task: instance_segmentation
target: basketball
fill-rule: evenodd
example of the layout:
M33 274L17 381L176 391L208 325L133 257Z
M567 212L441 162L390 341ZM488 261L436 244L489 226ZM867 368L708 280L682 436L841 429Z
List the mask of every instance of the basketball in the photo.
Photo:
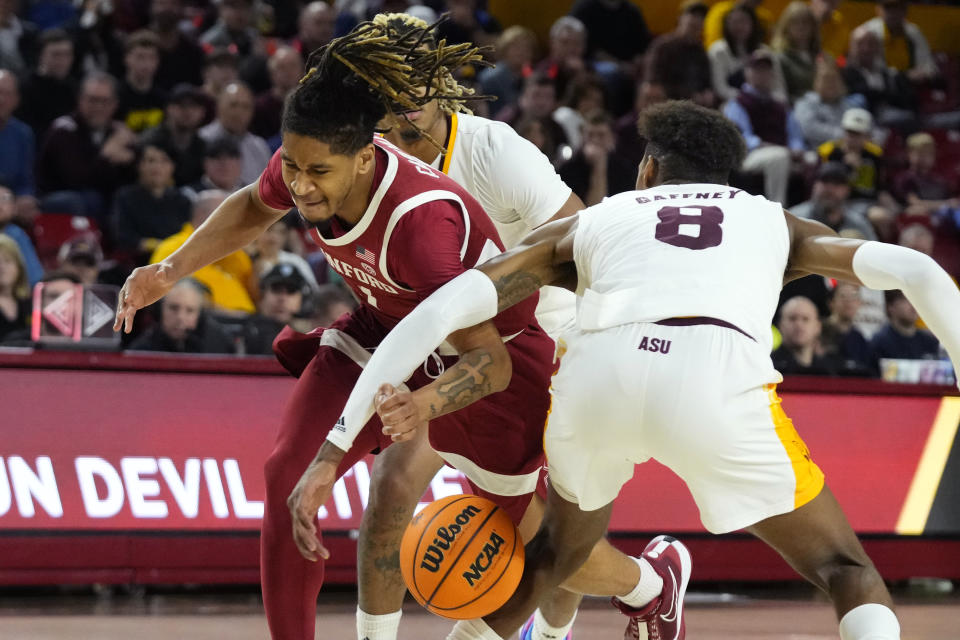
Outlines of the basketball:
M517 529L507 513L487 499L471 495L455 495L433 502L412 519L403 536L400 554L401 570L408 589L423 606L437 615L453 619L471 619L485 616L499 608L510 598L520 581L524 564L524 548Z

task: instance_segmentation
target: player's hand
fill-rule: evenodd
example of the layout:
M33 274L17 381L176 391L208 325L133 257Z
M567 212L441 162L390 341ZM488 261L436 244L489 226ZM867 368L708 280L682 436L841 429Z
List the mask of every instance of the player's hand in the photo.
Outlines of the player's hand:
M418 429L427 427L428 419L421 415L420 411L414 400L412 393L399 391L390 384L383 384L378 390L374 403L377 412L383 423L383 433L391 436L392 441L401 442L413 439Z
M331 553L321 544L317 535L316 520L319 509L331 496L336 479L337 467L345 452L326 441L317 456L307 468L288 498L287 504L291 514L294 541L300 553L305 559L315 562L319 558L328 559Z
M118 331L122 328L125 333L130 333L136 311L149 305L163 297L172 287L177 282L170 264L160 262L135 269L127 279L119 293L115 323L112 330Z

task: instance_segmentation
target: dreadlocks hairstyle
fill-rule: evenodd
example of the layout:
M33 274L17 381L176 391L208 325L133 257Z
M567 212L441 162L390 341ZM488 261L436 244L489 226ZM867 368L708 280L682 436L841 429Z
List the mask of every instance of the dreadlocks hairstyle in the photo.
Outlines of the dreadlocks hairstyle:
M666 101L647 108L639 115L638 128L640 135L647 140L646 154L656 158L660 163L664 179L674 179L725 184L728 180L730 172L741 165L746 153L744 141L735 125L717 112L687 101Z
M402 14L387 14L372 22L361 23L354 30L311 53L307 61L308 71L285 105L282 123L282 131L315 138L329 144L333 153L353 155L372 140L378 122L389 112L417 111L435 98L455 111L464 100L486 99L459 85L451 74L465 64L484 64L481 50L469 43L447 46L444 39L432 46L435 26ZM425 136L438 147L443 147L424 132Z

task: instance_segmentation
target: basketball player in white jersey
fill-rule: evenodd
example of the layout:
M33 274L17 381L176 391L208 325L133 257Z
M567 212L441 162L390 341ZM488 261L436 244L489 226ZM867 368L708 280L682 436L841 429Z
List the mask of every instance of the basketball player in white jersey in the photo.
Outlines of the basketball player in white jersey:
M475 197L494 223L505 246L510 249L533 230L546 223L567 217L584 208L582 201L564 184L547 158L535 146L515 132L509 125L464 112L464 102L449 100L431 100L420 110L391 114L378 124L385 138L409 154L451 177ZM416 505L428 483L444 463L423 438L400 447L391 447L376 457L380 472L371 476L371 500L363 515L358 543L359 604L357 611L358 640L395 640L406 589L394 554L407 522L393 516L407 505ZM565 639L573 623L580 596L567 591L557 591L526 624L520 640ZM575 295L557 287L545 287L537 308L537 321L554 340L574 323ZM597 558L604 557L608 575L626 576L623 565L636 571L635 563L640 565L639 581L626 596L643 603L658 593L659 578L642 558L631 560L602 541ZM412 30L424 30L430 25L415 17L398 13L377 15L372 22L388 27L393 38L402 38ZM535 495L531 509L540 514L543 499Z
M492 316L547 283L563 285L580 293L577 327L564 335L566 351L552 385L552 410L544 437L551 482L545 517L537 535L528 545L523 580L509 603L488 618L458 623L450 640L498 639L514 632L547 590L565 580L583 563L596 540L605 533L614 499L637 465L653 457L681 476L694 496L705 528L717 534L745 528L775 549L803 576L831 597L842 640L898 640L901 634L889 594L781 405L774 388L781 378L771 365L769 325L783 282L812 273L863 284L874 289L902 289L960 368L960 293L949 276L929 257L899 246L841 238L822 224L794 217L774 203L726 186L729 171L740 163L745 148L737 130L717 113L683 102L668 102L646 110L639 126L649 145L639 169L638 191L617 195L576 215L538 230L516 248L454 279L426 300L390 332L358 381L345 411L374 400L386 428L396 440L410 437L425 422L415 397L393 388L450 331ZM686 584L689 560L666 538L648 548L648 552L666 557L677 584ZM684 638L682 606L652 602L670 640ZM389 382L377 391L376 378Z

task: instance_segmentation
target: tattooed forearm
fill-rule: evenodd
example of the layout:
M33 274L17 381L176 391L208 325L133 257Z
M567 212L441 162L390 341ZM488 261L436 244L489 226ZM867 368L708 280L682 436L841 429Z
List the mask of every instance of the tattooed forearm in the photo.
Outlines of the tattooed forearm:
M490 353L484 350L474 350L463 355L459 362L446 372L434 383L438 402L430 402L430 419L456 411L473 403L493 391L493 382L491 377L494 360Z
M502 311L523 300L539 290L543 285L542 280L534 273L527 271L517 271L493 281L498 294L498 311Z

